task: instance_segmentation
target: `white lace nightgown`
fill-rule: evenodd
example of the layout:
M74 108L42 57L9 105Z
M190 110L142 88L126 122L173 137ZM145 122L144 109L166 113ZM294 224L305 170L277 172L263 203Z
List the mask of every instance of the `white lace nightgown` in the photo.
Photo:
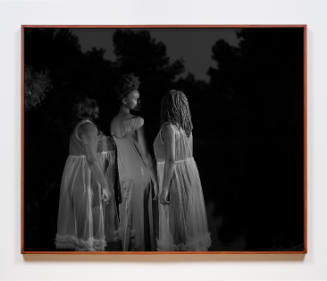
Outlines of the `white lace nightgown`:
M138 251L155 250L155 242L153 221L152 192L152 183L149 170L145 163L138 143L136 139L136 131L142 127L144 122L142 118L138 117L134 117L126 120L121 120L114 118L111 124L111 132L117 146L118 156L118 164L120 181L122 198L122 202L119 207L120 219L120 225L123 251Z
M83 143L78 134L78 130L81 125L88 123L92 126L97 127L89 120L82 120L75 128L70 138L70 143L69 154L63 172L60 190L60 195L56 237L55 242L57 249L65 249L83 251L104 251L106 244L104 224L103 205L101 198L101 186L96 183L91 174L86 157L85 148Z
M181 129L169 123L165 123L161 128L154 142L154 151L156 156L159 185L159 193L162 188L166 155L165 148L165 142L169 142L169 145L175 146L175 151L174 162L175 166L170 184L170 190L169 197L170 203L166 205L159 204L159 232L157 244L158 251L207 251L211 244L210 235L208 231L207 219L202 189L199 175L196 163L193 157L193 141L192 134L188 137L183 129Z

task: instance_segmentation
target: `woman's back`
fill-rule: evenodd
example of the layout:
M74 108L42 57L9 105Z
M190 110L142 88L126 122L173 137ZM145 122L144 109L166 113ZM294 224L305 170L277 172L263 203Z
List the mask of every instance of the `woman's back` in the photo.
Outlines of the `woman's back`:
M118 156L118 163L121 180L127 180L127 179L142 183L142 182L146 182L149 180L149 176L143 160L141 151L136 140L136 132L141 126L142 128L144 122L142 118L138 117L131 118L125 119L119 117L115 117L111 123L111 132L117 146Z
M175 154L175 161L179 161L187 159L193 157L193 137L191 132L188 137L184 130L170 123L163 124L157 137L154 143L154 148L156 159L160 161L164 161L166 156L165 153L165 145L164 140L168 138L164 136L170 133L173 135L173 139L174 143L173 143Z
M88 157L86 152L91 150L85 147L91 143L81 139L91 132L96 136L97 129L94 123L89 120L83 120L76 125L70 137L69 151L69 155L66 161L61 183L60 194L56 240L56 247L62 249L85 250L98 250L103 251L106 244L106 239L104 231L104 223L101 193L101 187L91 170L87 160ZM97 142L95 139L93 142L95 148Z
M131 115L129 116L124 116L126 117L120 116L116 116L112 121L110 126L112 135L117 138L123 138L127 137L132 136L134 135L137 129L141 128L144 124L144 119L136 116Z
M111 123L111 133L116 143L118 155L118 167L121 186L122 200L120 207L123 250L150 250L154 248L153 223L152 205L151 184L150 172L145 163L143 157L142 150L138 141L138 131L144 124L143 118L129 115L125 116L116 116Z
M157 163L157 167L159 182L159 190L161 191L167 186L164 186L165 182L170 182L168 187L170 202L168 205L159 204L159 229L158 250L164 250L168 251L175 250L207 250L210 245L210 236L208 232L206 214L201 184L196 164L193 158L193 141L192 132L188 137L185 131L177 126L170 123L165 123L161 128L154 142L154 147ZM166 165L171 166L173 170L172 176L169 180L165 179L165 169Z

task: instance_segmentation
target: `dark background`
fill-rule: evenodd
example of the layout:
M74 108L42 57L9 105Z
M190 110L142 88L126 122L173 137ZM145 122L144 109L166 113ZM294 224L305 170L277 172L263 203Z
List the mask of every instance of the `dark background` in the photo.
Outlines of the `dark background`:
M25 79L24 84L25 103L24 160L24 241L25 251L50 251L54 248L61 176L68 153L68 141L71 128L71 117L72 103L77 96L86 95L96 98L100 106L99 128L108 134L110 121L118 109L113 98L113 89L120 73L132 72L140 77L142 106L141 114L145 119L145 129L150 151L155 136L159 129L160 98L168 89L175 88L183 90L189 99L194 127L194 156L198 165L207 209L208 221L213 243L209 250L284 251L304 249L304 168L304 143L303 32L303 28L278 28L210 29L210 36L216 33L218 38L206 52L201 46L206 39L197 40L198 36L209 29L178 29L179 39L193 32L194 40L191 47L187 41L179 47L188 50L192 48L194 55L201 58L210 55L206 79L200 78L196 68L186 68L188 58L176 58L168 55L167 49L173 41L177 29L155 29L156 33L164 32L167 39L164 43L152 37L154 29L108 29L112 34L110 45L115 58L111 59L104 55L107 50L95 47L82 52L80 29L24 28ZM237 43L222 39L221 33L236 35ZM100 29L83 29L92 34ZM87 43L92 46L92 39Z

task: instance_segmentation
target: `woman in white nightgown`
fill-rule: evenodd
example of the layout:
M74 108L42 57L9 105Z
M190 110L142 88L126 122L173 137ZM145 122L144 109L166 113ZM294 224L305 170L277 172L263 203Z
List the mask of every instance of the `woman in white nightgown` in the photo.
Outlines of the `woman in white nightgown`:
M159 207L159 234L157 244L157 249L161 251L207 251L211 244L210 235L208 231L207 219L202 189L199 175L196 163L193 157L193 142L191 117L187 99L184 93L180 91L172 90L163 97L161 107L161 118L162 122L160 130L154 142L154 148L157 164L157 168L160 194L159 197L160 202Z
M122 79L121 83L117 90L117 98L120 104L120 108L118 113L111 122L111 133L117 146L118 156L118 163L122 200L119 208L122 245L123 251L138 251L155 250L154 216L153 209L153 200L156 196L156 176L154 171L151 157L147 150L143 131L144 119L131 113L137 106L140 95L138 91L139 80L133 75L125 75Z
M98 115L98 108L94 99L84 98L76 103L75 108L77 122L70 136L69 153L63 172L60 190L60 195L56 237L55 242L57 249L62 249L82 251L104 251L106 244L104 217L104 205L108 203L111 199L112 195L103 171L98 154L98 141L99 131L93 121Z

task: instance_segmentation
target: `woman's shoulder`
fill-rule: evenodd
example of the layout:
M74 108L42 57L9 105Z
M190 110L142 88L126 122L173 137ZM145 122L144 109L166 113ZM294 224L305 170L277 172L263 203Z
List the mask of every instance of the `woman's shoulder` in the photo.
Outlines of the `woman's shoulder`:
M89 131L98 131L97 127L93 122L89 120L84 120L86 121L81 121L78 125L77 123L77 128L82 131L88 132Z
M98 134L98 130L96 125L90 120L81 120L83 121L79 121L75 126L70 136L71 140L76 139L79 141L83 141L81 140L86 136L94 136Z
M144 125L144 119L140 116L130 114L127 119L127 120L131 120L129 121L136 123L140 125Z
M75 126L77 134L79 135L81 134L94 133L94 132L98 133L98 130L96 125L90 120L86 119L81 121Z
M170 122L164 122L161 126L161 130L163 131L167 131L172 132L176 130L177 128L178 127L174 124Z
M144 119L142 117L130 114L122 116L117 115L112 119L111 124L122 123L133 123L144 124Z
M143 127L144 123L144 119L142 117L133 115L128 115L123 121L124 126L128 129L135 130L139 129L139 128Z
M160 133L163 140L168 139L166 138L171 138L174 134L176 130L176 126L170 122L166 122L161 125Z
M130 115L124 116L115 116L111 122L111 134L115 136L119 136L124 135L130 131L134 131L144 126L144 120L142 117L129 114Z

